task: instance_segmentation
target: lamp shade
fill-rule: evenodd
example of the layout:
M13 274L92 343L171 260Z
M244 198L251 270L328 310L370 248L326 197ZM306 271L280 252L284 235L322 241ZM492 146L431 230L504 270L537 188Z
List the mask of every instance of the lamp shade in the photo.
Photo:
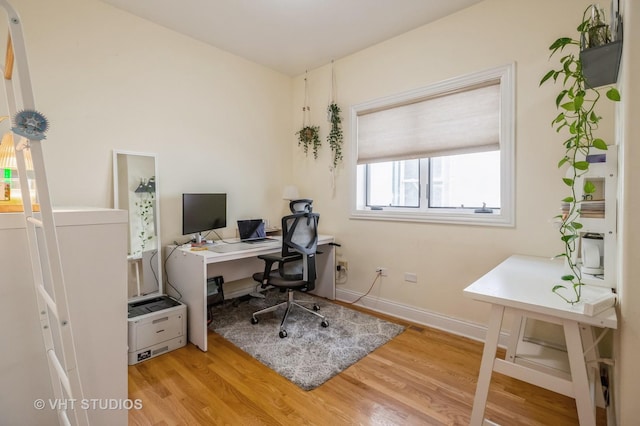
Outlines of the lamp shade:
M283 192L283 199L286 200L292 200L297 199L299 198L299 194L297 186L293 185L288 185L284 187Z

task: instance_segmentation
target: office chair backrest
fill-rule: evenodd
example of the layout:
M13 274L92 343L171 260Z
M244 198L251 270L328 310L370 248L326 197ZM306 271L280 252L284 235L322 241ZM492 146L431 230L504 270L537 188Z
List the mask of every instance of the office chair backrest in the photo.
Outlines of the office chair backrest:
M302 278L309 283L308 290L313 289L314 283L316 277L315 266L315 256L317 248L318 237L317 230L319 219L318 213L302 212L282 217L282 229L283 235L282 256L285 257L300 253L303 257L302 262L295 262L298 264L285 264L287 269L282 271L283 274L292 277L295 275L302 275Z
M309 199L298 199L296 200L291 200L289 204L290 209L292 213L306 212L311 213L312 211L312 206L313 200Z

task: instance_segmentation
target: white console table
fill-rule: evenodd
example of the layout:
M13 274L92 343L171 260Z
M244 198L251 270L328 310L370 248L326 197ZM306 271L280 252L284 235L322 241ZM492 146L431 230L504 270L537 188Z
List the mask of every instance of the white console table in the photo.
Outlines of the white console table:
M598 315L590 316L583 314L583 304L571 305L552 292L552 287L560 281L564 267L561 259L553 260L537 257L513 255L465 289L464 294L476 300L489 302L492 306L470 424L474 426L482 426L492 372L498 372L571 397L575 398L580 426L595 426L595 391L598 387L597 377L588 374L587 359L596 359L597 346L584 330L594 328L617 329L617 318L615 308L611 307ZM569 378L562 377L518 363L515 356L504 359L495 358L503 317L506 312L512 313L516 319L525 317L562 325L565 336L570 373ZM582 290L582 300L586 302L597 299L611 289L585 285ZM510 347L518 340L519 327L514 327L511 331ZM509 347L507 353L513 353L516 349Z
M250 277L255 273L264 269L264 262L256 257L265 254L277 253L281 251L281 242L271 244L259 245L251 249L219 253L207 250L194 250L189 246L168 246L165 253L167 278L173 287L181 293L181 301L187 305L188 313L188 340L203 351L207 352L207 277L224 276L225 283ZM334 236L319 235L318 248L319 253L316 257L316 264L317 278L315 290L309 293L332 300L335 300L335 247L329 243L334 243Z

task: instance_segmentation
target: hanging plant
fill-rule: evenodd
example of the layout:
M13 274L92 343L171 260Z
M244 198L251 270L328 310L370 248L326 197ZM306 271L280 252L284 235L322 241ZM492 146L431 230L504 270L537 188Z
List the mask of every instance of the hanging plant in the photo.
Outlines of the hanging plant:
M342 121L340 115L341 111L340 108L335 100L335 76L333 68L333 60L331 72L332 79L331 83L332 91L332 99L327 109L328 116L328 120L331 124L331 128L327 138L329 144L333 155L332 160L333 168L335 168L343 158L342 150L343 138L343 133L341 125Z
M295 134L298 135L298 146L302 146L305 154L307 154L311 146L313 153L315 160L318 156L318 151L321 145L321 142L319 136L319 126L305 126Z
M343 138L343 132L341 126L340 107L333 101L328 107L327 111L329 116L329 120L331 124L331 128L327 138L329 144L333 154L333 165L335 168L343 158L342 150Z
M580 222L582 200L578 196L577 181L590 169L586 157L592 148L607 150L605 141L594 136L593 131L597 128L601 117L596 114L596 106L601 97L599 90L588 85L583 72L583 63L577 53L567 53L559 59L561 66L546 73L539 85L551 80L562 82L563 88L555 99L555 103L560 112L551 123L558 133L563 130L568 132L568 138L563 142L565 152L559 162L558 167L568 166L569 170L562 180L569 193L562 201L564 205L564 212L556 217L560 222L560 238L564 246L563 253L556 255L565 259L569 272L560 278L563 283L554 286L552 290L568 303L574 304L581 301L582 274L575 255L583 226ZM593 27L601 24L600 15L587 19L585 10L582 23L577 27L582 39L593 32ZM568 47L580 47L580 41L564 37L558 39L549 47L552 56ZM606 92L606 97L612 101L620 101L620 94L616 88L610 87ZM586 180L582 192L587 196L595 192L594 184Z
M305 100L305 106L303 106L303 124L301 130L295 133L298 137L298 146L302 146L305 154L308 154L309 148L311 147L315 159L317 159L319 149L321 145L319 134L319 126L308 125L308 113L310 112L310 108L308 105L308 94L307 79L306 75L304 80L305 84L304 92Z

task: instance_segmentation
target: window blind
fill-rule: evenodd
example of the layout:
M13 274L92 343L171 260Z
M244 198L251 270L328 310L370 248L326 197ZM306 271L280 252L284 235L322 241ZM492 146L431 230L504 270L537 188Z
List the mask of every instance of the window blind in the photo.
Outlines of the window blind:
M358 164L431 157L494 150L499 149L500 94L500 81L494 81L484 86L446 94L388 108L362 112L357 115L358 149Z

